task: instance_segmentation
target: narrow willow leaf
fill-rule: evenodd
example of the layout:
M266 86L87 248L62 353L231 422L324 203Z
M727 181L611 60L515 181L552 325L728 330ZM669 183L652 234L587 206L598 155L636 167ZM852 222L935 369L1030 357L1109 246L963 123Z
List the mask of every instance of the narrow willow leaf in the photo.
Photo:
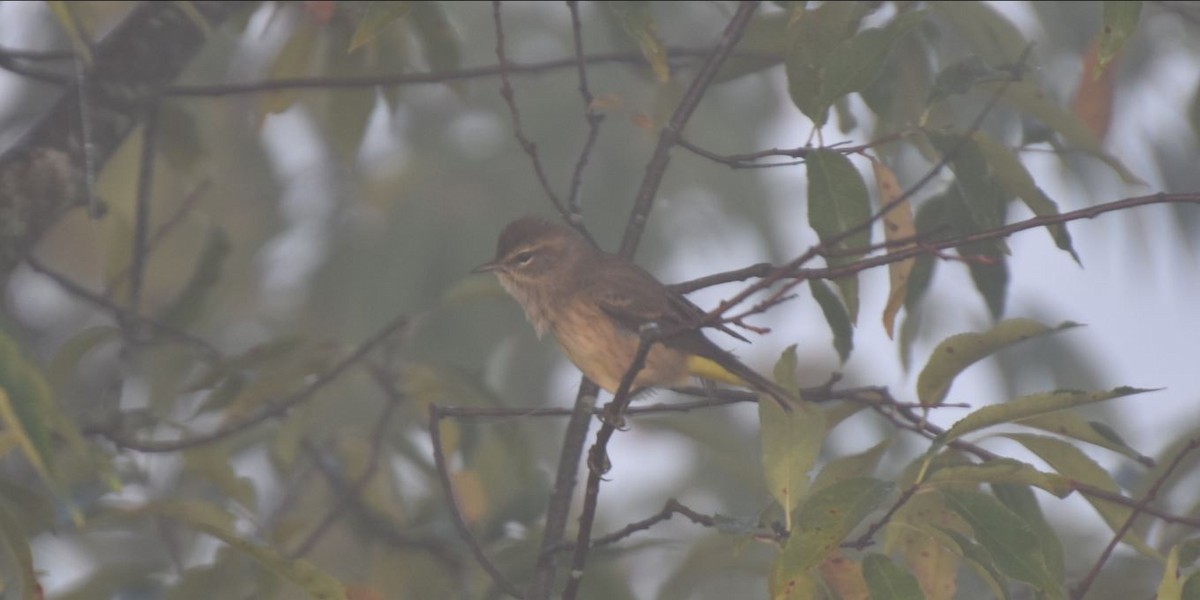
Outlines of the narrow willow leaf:
M1097 136L1078 116L1047 98L1044 92L1027 80L1015 82L982 84L979 89L985 93L995 93L1003 86L1003 99L1036 118L1059 134L1071 145L1101 160L1116 172L1127 184L1146 185L1144 181L1132 172L1119 160L1106 152Z
M1134 32L1140 19L1142 1L1112 0L1106 0L1103 4L1103 27L1098 56L1100 68L1104 68L1116 57L1127 40Z
M1055 327L1049 327L1031 319L1012 319L1001 322L986 332L957 334L942 341L935 349L919 375L916 390L922 405L936 405L943 401L954 379L964 370L976 362L1006 347L1025 340L1079 326L1072 322L1065 322Z
M990 553L984 548L959 532L952 529L940 527L936 529L957 547L960 555L992 591L995 596L1006 600L1010 598L1005 578L996 567Z
M892 208L883 218L883 227L885 238L889 243L895 244L900 241L915 239L917 232L910 203L907 200L897 203L902 196L903 192L893 171L877 159L871 161L882 207ZM890 289L888 298L882 317L884 328L889 338L893 337L895 316L906 300L909 277L915 263L914 258L888 264ZM909 248L911 244L888 246L888 253L892 254Z
M0 590L4 592L5 597L9 597L9 593L15 590L18 594L11 596L23 600L39 600L43 598L34 565L29 540L31 534L27 528L22 526L21 520L15 515L9 512L4 503L0 503L0 548L0 556L7 555L2 562L9 567L15 566L18 573L6 572Z
M441 3L433 2L412 2L411 21L428 63L433 72L443 72L460 68L462 61L462 43L459 35L447 16Z
M406 1L398 1L384 0L367 3L363 15L358 22L346 52L352 52L370 42L386 27L396 21L405 17L411 9L411 3Z
M270 571L294 584L315 600L346 600L343 584L305 560L293 560L283 557L270 547L249 541L238 535L233 525L232 517L216 506L203 501L191 500L160 503L147 507L145 511L168 517L214 537L256 561Z
M1003 404L985 406L974 411L956 423L938 439L946 443L969 433L1001 423L1009 423L1033 416L1104 401L1119 397L1148 392L1153 390L1124 387L1104 392L1089 392L1066 390L1024 396Z
M843 363L847 360L853 348L853 328L846 310L838 296L832 291L824 281L816 279L809 280L811 293L821 308L826 321L829 325L833 335L833 345Z
M787 414L774 402L758 402L761 430L762 457L765 479L769 492L785 513L788 529L791 530L791 516L808 487L808 472L812 469L819 454L825 431L823 412L809 402L802 402L793 405L793 411ZM795 346L786 351L776 367L776 379L785 387L789 387L785 377L778 377L780 372L791 372L794 380Z
M66 33L71 42L74 53L86 63L90 65L94 59L86 32L81 29L79 20L74 13L73 3L62 0L49 0L46 4L51 10L59 25Z
M1101 467L1093 460L1073 445L1058 439L1039 435L1010 433L1002 435L1020 443L1060 473L1076 481L1119 495L1121 490L1108 472ZM1087 500L1114 532L1121 528L1131 512L1131 508L1084 495ZM1145 555L1160 558L1159 553L1143 541L1132 529L1124 535L1123 541Z
M929 485L967 483L975 484L988 483L998 483L1030 485L1040 488L1060 498L1066 497L1072 492L1071 481L1061 475L1039 471L1031 465L1010 459L994 459L980 464L946 467L934 471L926 480Z
M976 540L988 551L1000 571L1011 577L1029 583L1045 598L1065 599L1062 581L1054 577L1047 565L1038 537L1029 524L993 497L982 493L948 489L942 491L947 506L964 518L972 527Z
M1038 536L1048 569L1055 579L1065 579L1065 562L1063 546L1054 529L1044 516L1031 487L1024 485L1004 483L991 484L993 493L1001 502L1024 520L1032 525L1034 531Z
M1026 50L1028 42L1013 23L985 3L974 1L941 1L931 3L931 7L948 21L953 28L958 30L962 40L970 44L977 54L993 67L1004 68L1016 65Z
M925 11L911 10L899 14L883 27L862 30L837 45L828 56L823 68L820 101L827 108L846 95L866 89L879 75L896 40L926 19Z
M835 551L829 558L822 562L819 568L820 573L826 585L836 593L836 597L845 600L864 600L870 597L866 582L863 577L862 565L848 558L839 551Z
M972 138L990 167L995 181L1005 188L1009 194L1019 197L1032 212L1039 216L1051 216L1059 214L1058 206L1037 184L1026 168L1011 150L980 131L972 133ZM1073 247L1070 236L1064 224L1046 226L1057 247L1069 253L1076 262L1082 264Z
M626 34L637 44L659 83L667 83L671 79L666 46L659 35L657 25L650 11L650 4L646 2L610 1L604 4L618 20Z
M852 235L844 236L846 232L867 222L870 217L869 194L861 175L851 162L839 152L827 149L819 149L810 154L807 161L808 184L809 224L817 232L821 242L838 255L829 257L828 262L833 267L853 262L863 255L863 251L870 243L870 227L864 227ZM859 303L856 276L847 276L836 280L851 323L856 323Z
M1183 586L1178 576L1179 562L1179 547L1174 545L1168 554L1164 567L1164 571L1162 579L1156 591L1156 600L1183 600Z
M785 547L778 560L785 566L787 572L805 572L819 565L837 549L839 545L856 526L887 499L894 487L892 483L870 478L857 478L843 481L816 492L806 499L798 511L794 527Z
M869 553L862 562L863 576L866 581L870 594L871 600L924 600L925 596L916 578L910 573L899 567L886 556L876 553Z
M1152 459L1141 454L1129 446L1106 425L1096 422L1089 422L1075 412L1061 411L1059 412L1037 415L1015 421L1016 424L1058 434L1114 451L1132 459L1148 465L1153 463Z
M889 448L894 440L889 437L860 453L844 456L831 460L825 465L814 479L812 486L814 493L838 482L854 478L869 477L873 475L880 460L885 451Z
M190 278L173 302L162 311L160 320L178 327L185 327L193 323L201 315L206 300L219 281L221 269L231 249L227 235L221 227L213 227L209 231L193 272Z

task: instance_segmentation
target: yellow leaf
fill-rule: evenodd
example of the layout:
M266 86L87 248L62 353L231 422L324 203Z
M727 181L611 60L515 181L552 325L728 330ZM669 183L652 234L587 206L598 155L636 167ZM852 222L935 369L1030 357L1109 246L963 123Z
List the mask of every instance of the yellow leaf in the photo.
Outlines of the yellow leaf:
M895 317L905 300L908 279L915 263L915 258L889 264L890 293L883 314L883 323L889 338L893 337ZM885 239L890 242L913 238L916 233L911 206L906 200L898 204L885 215L883 220ZM877 159L871 161L879 193L881 206L890 207L902 196L903 192L893 171ZM888 246L888 253L894 253L907 248L910 244Z

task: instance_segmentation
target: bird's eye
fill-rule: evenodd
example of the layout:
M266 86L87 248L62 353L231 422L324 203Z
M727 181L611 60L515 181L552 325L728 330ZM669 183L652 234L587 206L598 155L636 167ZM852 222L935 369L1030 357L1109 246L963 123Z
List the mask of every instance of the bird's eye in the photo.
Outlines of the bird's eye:
M529 251L518 253L514 258L514 262L519 266L523 266L530 263L533 257L533 252Z

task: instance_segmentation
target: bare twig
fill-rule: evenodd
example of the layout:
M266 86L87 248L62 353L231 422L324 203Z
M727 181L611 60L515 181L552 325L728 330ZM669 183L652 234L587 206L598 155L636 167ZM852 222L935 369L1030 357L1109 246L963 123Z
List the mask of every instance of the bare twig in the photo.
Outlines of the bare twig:
M714 79L720 67L732 51L733 46L739 41L758 5L758 1L743 1L738 4L737 10L726 27L720 39L693 79L671 117L659 133L659 138L651 158L646 165L646 170L627 223L619 254L626 258L632 258L637 248L654 199L666 170L670 157L670 151L674 147L704 94Z
M377 473L388 427L398 407L403 403L405 396L401 390L377 368L370 368L372 377L385 394L386 402L382 412L377 419L370 437L369 452L365 467L362 472L353 482L347 483L338 478L330 477L331 481L344 487L336 502L323 519L289 555L293 558L298 558L307 554L345 511L357 498ZM322 462L317 460L318 467L322 467ZM317 454L314 447L312 453Z
M122 432L105 429L96 429L87 432L104 436L121 448L150 453L173 452L209 444L226 438L250 428L268 419L285 414L288 410L310 398L345 372L365 358L370 352L392 335L407 325L408 319L402 316L392 321L359 345L352 353L318 376L298 391L266 403L247 417L226 424L208 433L196 433L173 440L143 440L127 437Z
M572 567L562 596L563 600L572 600L577 597L591 543L590 538L598 502L601 481L610 466L606 447L616 429L624 424L624 412L632 398L632 383L642 369L650 349L655 342L657 331L644 330L641 335L638 351L615 392L613 400L605 406L602 424L597 433L595 441L588 453L588 464L589 473L585 489L584 504L579 517L579 527L572 559Z
M153 334L163 338L187 345L197 350L204 359L210 362L220 361L221 353L207 341L165 324L133 312L88 289L61 273L48 267L33 255L27 255L26 262L34 271L51 279L72 296L93 305L110 314L120 324L125 325L131 323L147 329Z
M133 243L131 261L131 271L128 307L136 314L140 312L141 296L146 265L148 257L148 235L154 171L154 159L158 121L158 102L150 102L145 109L136 203Z
M450 508L451 514L461 537L468 546L476 561L492 579L496 586L509 595L516 598L524 598L523 594L503 575L487 555L472 532L458 504L443 449L440 428L442 416L440 408L435 404L429 406L429 428L436 469Z
M578 229L582 229L582 218L581 193L583 172L589 160L591 152L598 138L600 126L605 117L594 109L594 100L588 82L585 58L582 41L582 30L577 1L572 0L567 2L571 17L574 47L579 83L579 88L584 110L584 118L588 125L588 133L574 169L567 199L568 217L579 222L572 224Z
M1172 460L1150 487L1142 499L1137 502L1121 527L1117 529L1112 538L1083 579L1071 590L1071 596L1073 600L1079 600L1084 597L1117 545L1121 542L1125 535L1129 531L1140 514L1146 512L1146 508L1156 497L1161 488L1179 466L1188 454L1200 448L1200 437L1192 439L1178 451Z

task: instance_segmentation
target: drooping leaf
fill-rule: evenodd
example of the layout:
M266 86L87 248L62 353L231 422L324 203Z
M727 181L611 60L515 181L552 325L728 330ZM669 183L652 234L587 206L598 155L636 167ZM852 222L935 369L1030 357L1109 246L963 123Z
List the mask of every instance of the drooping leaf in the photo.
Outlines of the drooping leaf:
M824 281L812 278L809 282L812 295L820 307L833 334L833 344L842 362L846 361L853 348L853 328L846 310L838 296L832 291Z
M812 494L798 510L795 525L782 552L777 559L776 568L782 573L806 573L819 565L836 550L845 537L889 496L894 486L890 482L869 478L856 478L839 482Z
M887 252L891 254L908 248L911 244L897 244L903 240L913 240L917 232L911 206L907 200L898 203L903 193L893 171L877 159L871 162L880 199L881 207L891 207L890 211L883 217L883 227L885 238L890 244ZM907 259L889 264L889 280L890 286L888 298L882 317L885 332L892 339L894 328L894 320L906 297L909 277L914 267L915 259Z
M248 540L239 535L233 525L232 517L215 505L197 500L181 500L151 505L142 510L168 517L214 537L256 561L263 567L297 586L314 600L346 600L343 584L320 570L308 561L302 559L294 560L283 557L272 548Z
M955 378L963 371L974 363L1011 345L1036 337L1069 329L1080 325L1067 321L1055 327L1049 327L1031 319L1020 318L1003 321L986 332L958 334L945 339L935 348L918 378L917 385L918 398L923 405L933 405L941 403L946 396Z
M1071 110L1101 143L1105 139L1112 121L1114 104L1116 69L1102 66L1100 56L1100 40L1098 36L1089 46L1083 58L1083 68L1071 104Z
M863 91L878 77L891 50L897 39L926 19L925 11L911 10L901 12L884 27L865 29L838 44L829 55L822 69L820 101L827 108L848 94Z
M1002 458L988 461L984 463L960 466L945 467L932 472L925 481L931 485L942 483L969 483L973 484L990 483L1033 485L1061 498L1070 494L1072 489L1070 480L1058 474L1041 472L1031 465L1015 460Z
M1106 0L1103 4L1103 26L1098 55L1100 68L1106 67L1117 55L1127 40L1135 31L1140 18L1142 2L1138 0Z
M827 149L817 149L807 158L809 217L809 224L817 232L820 239L834 255L828 257L828 263L833 267L853 262L862 256L870 241L870 227L864 227L849 236L845 234L853 228L862 226L870 217L869 195L860 173L849 160L839 152ZM857 319L859 301L856 275L835 279L852 325Z
M1063 546L1052 526L1043 514L1031 487L1024 485L1005 483L993 483L991 487L996 498L1020 517L1033 526L1034 533L1038 536L1048 569L1055 579L1065 579L1065 560Z
M870 594L871 600L925 600L925 596L916 578L910 573L899 567L886 556L878 553L870 553L865 556L862 564L863 568L863 576L867 583Z
M791 42L785 57L785 70L788 80L788 90L794 104L819 127L824 125L828 118L828 105L824 103L822 92L824 69L830 55L844 41L851 38L858 29L859 23L869 10L864 4L850 2L830 2L811 9L802 4L795 4L788 25L788 31Z
M1023 396L1003 404L985 406L976 410L957 422L938 439L945 443L957 439L969 433L1002 423L1009 423L1033 416L1104 401L1120 397L1147 392L1152 390L1127 387L1122 387L1104 392L1092 392L1065 390Z
M812 468L819 454L824 435L823 413L809 402L803 402L793 405L794 410L788 413L772 402L759 402L758 406L761 428L762 457L766 484L769 492L783 510L790 531L792 514L809 485L808 473ZM795 345L784 352L776 368L776 379L787 388L787 382L778 374L792 373L791 378L795 378Z
M617 19L623 30L639 47L643 56L649 64L656 80L662 85L671 80L666 45L658 34L658 28L651 12L649 3L640 1L609 1L604 4Z
M1003 436L1020 443L1060 473L1076 481L1116 494L1120 494L1120 489L1110 475L1092 459L1073 445L1058 439L1037 435L1012 433ZM1114 532L1123 526L1132 509L1084 494L1084 498L1092 505ZM1132 530L1125 534L1123 540L1139 551L1151 557L1158 557L1159 553L1149 546Z
M1154 461L1139 453L1128 445L1113 431L1107 425L1097 422L1089 422L1075 412L1062 411L1038 415L1015 421L1016 424L1058 434L1108 449L1148 465Z
M1020 198L1033 213L1039 216L1050 216L1059 214L1058 206L1037 184L1026 168L1011 150L980 131L972 133L972 138L990 167L995 181L1006 189L1009 194ZM1073 247L1069 233L1063 223L1046 227L1058 248L1068 252L1077 263L1081 262Z
M938 527L938 531L948 539L952 541L957 548L959 554L985 583L997 598L1009 599L1010 597L1006 580L996 567L989 551L961 533L952 529Z
M940 1L931 3L933 10L946 19L960 34L961 38L973 48L978 55L993 68L1005 68L1017 65L1026 50L1028 42L1014 24L991 7L981 2L973 1Z
M353 52L373 40L381 31L394 22L405 17L411 9L411 3L406 1L382 0L366 3L366 8L355 29L346 52Z
M1048 565L1039 540L1031 525L1022 519L992 496L976 492L949 489L941 491L947 506L956 512L971 525L975 538L991 555L998 569L1010 577L1029 583L1046 598L1060 599L1065 598L1062 581L1054 576Z

